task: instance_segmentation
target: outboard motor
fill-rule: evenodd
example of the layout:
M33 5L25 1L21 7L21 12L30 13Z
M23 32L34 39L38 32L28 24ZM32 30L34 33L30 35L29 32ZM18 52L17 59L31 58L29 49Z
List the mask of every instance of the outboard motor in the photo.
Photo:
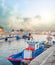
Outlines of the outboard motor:
M8 41L8 38L6 36L5 41Z

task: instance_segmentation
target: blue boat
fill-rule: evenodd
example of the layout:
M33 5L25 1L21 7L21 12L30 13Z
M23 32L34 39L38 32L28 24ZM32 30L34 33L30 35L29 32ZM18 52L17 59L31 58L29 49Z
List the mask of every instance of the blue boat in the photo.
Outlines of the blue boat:
M14 36L16 37L16 41L17 40L21 39L21 36Z
M19 35L15 36L9 36L5 38L5 41L10 41L15 39L16 40L22 39L21 38L21 36L17 36Z
M6 39L2 37L1 39L0 37L0 42L4 42L5 40Z
M55 44L55 40L51 41L54 43L52 44Z
M23 39L27 39L28 37L28 35L23 35L22 37Z
M20 53L14 54L9 56L8 59L13 65L22 65L20 64L24 65L22 63L23 60L30 60L31 61L32 60L37 56L41 54L44 50L44 46L39 44L38 42L30 41L26 43L29 45L27 46L29 47L27 47L22 51Z

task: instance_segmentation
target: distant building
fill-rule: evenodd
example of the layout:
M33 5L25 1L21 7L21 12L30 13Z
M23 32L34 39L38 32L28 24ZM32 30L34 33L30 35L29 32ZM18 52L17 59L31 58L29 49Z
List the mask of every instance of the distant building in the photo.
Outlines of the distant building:
M4 28L0 26L0 32L4 32Z

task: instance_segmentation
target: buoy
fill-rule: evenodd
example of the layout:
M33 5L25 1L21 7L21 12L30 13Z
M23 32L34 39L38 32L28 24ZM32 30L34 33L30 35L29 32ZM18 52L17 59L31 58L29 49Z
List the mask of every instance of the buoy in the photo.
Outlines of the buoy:
M32 60L32 51L34 51L34 48L30 47L27 47L24 51L24 60Z

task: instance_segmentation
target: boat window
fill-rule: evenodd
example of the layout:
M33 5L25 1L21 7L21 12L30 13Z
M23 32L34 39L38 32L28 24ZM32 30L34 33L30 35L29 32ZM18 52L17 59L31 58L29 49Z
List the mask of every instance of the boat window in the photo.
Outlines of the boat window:
M37 43L35 46L35 48L36 50L39 46Z

